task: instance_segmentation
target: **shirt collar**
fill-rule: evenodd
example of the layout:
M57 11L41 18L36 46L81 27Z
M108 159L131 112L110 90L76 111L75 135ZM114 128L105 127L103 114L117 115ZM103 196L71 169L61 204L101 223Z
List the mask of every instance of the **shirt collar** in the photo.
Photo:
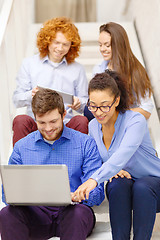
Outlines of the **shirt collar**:
M38 129L35 133L35 142L40 141L38 140L43 140L44 141L42 136L39 130Z
M61 136L60 139L62 138L71 139L71 132L69 128L67 128L64 124L63 126L63 131ZM40 140L44 141L43 137L38 129L35 133L35 142L39 141Z
M42 63L46 63L45 62L49 63L50 61L48 55L43 58L42 59ZM64 57L60 63L59 62L58 66L64 63L67 65L68 64L66 58Z
M100 66L102 71L104 72L107 68L109 61L110 60L106 61L104 60L101 64Z
M63 127L63 131L61 137L59 138L64 138L71 139L71 129L67 127L64 125Z

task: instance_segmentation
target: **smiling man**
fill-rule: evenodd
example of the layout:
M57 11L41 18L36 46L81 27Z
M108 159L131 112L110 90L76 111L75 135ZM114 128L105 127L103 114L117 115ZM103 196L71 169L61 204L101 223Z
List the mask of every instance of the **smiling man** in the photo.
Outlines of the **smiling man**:
M23 164L27 165L42 164L64 164L68 166L68 170L71 192L75 192L78 187L83 183L103 164L94 139L86 134L74 130L65 126L63 120L66 114L62 97L54 90L41 88L34 96L32 100L32 108L37 124L38 130L31 133L16 143L9 161L9 164ZM54 236L58 236L62 240L85 240L90 233L91 233L95 223L95 218L93 210L90 207L94 205L100 205L104 198L104 191L103 184L99 184L90 195L88 200L78 204L58 207L52 206L14 206L8 205L0 211L0 231L2 240L11 240L48 239ZM77 199L71 199L74 201Z
M27 106L27 115L20 115L15 118L13 122L13 145L20 139L33 131L37 130L37 126L33 114L31 107L31 100L40 87L53 89L54 90L67 93L73 95L74 100L72 106L65 103L66 115L64 121L65 124L69 127L84 133L88 133L88 119L82 115L73 116L73 110L76 110L79 114L83 113L84 107L87 101L88 95L88 83L84 68L74 60L79 56L81 41L78 30L71 20L64 17L54 18L44 23L37 36L37 46L39 53L31 57L24 59L21 67L16 79L16 83L17 85L13 95L13 102L16 108Z
M42 116L38 114L36 116L36 120L38 128L45 140L50 141L57 140L61 136L63 124L63 120L65 113L63 114L63 118L62 118L58 112L58 109L50 111L49 112Z

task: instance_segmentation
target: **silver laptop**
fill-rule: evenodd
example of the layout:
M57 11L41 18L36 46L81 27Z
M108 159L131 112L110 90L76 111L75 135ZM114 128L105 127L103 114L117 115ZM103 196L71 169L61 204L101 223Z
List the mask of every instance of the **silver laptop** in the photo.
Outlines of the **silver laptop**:
M71 204L70 186L69 181L68 173L68 169L66 165L1 165L0 168L1 172L2 180L6 201L8 204L17 205L44 205L53 206L66 205Z

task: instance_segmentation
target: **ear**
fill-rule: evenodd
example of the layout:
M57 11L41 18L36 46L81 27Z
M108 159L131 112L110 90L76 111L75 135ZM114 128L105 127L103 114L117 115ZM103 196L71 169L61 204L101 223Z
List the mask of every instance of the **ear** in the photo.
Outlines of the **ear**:
M64 119L67 113L66 110L65 110L62 117L64 121Z
M119 95L116 99L115 106L117 107L119 104L120 100L120 96Z

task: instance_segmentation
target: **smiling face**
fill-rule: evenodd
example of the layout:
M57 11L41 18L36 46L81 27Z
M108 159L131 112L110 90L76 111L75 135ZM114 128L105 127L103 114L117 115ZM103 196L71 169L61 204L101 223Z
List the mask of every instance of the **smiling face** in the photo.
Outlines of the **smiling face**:
M66 114L66 112L65 112L62 117L61 115L58 110L59 109L55 109L50 111L42 115L36 114L36 120L38 129L44 138L49 141L53 141L59 139L62 133L63 129L63 120Z
M54 62L57 63L61 62L61 61L63 58L68 52L71 46L71 41L68 41L65 36L62 32L57 32L56 35L56 37L48 47L49 53L49 59Z
M116 100L115 100L115 96L113 95L109 89L104 89L106 90L95 90L90 92L89 97L90 101L90 105L99 107L100 106L111 106L109 112L102 112L100 108L98 108L96 112L92 112L95 117L100 124L104 125L109 123L113 121L114 122L117 117L117 113L116 108L118 106L120 99L120 97L117 97ZM115 101L114 103L114 99Z
M107 60L105 61L111 60L112 56L111 41L111 35L108 33L104 31L102 31L99 35L99 45L100 51L104 59L105 60Z

